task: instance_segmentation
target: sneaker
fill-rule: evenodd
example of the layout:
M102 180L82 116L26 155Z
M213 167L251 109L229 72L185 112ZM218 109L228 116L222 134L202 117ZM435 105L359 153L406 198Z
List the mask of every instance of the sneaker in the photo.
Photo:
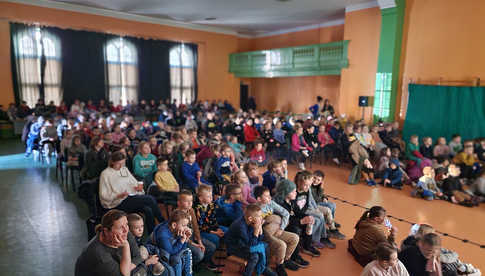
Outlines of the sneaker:
M341 224L340 224L335 221L334 222L336 228L340 228L341 226Z
M318 257L320 256L320 252L315 248L313 246L309 246L305 248L302 248L302 253L309 255L313 257Z
M333 229L335 230L329 230L329 236L331 236L331 237L339 240L343 240L347 237L345 235L338 231L340 230L337 229Z
M277 276L279 275L270 268L268 267L267 266L263 272L263 275L266 276Z
M298 254L293 258L293 262L297 264L299 266L303 268L303 267L307 267L309 266L309 262L302 258L303 257L299 254Z
M320 242L314 242L313 241L312 246L318 249L322 249L326 246L322 243Z
M222 266L220 265L218 265L213 262L214 261L209 261L208 263L207 261L206 268L209 270L214 272L219 270L217 269Z
M286 268L293 271L296 271L301 267L295 263L295 262L290 259L290 260L285 261L284 264L285 268Z
M332 160L336 165L340 165L340 162L338 158L333 158Z
M336 247L336 245L332 242L331 242L329 238L323 238L322 237L321 242L325 247L332 249L335 249Z
M279 264L278 266L277 264L275 271L278 276L288 276L286 271L285 269L285 265L283 264Z
M304 163L300 163L299 162L298 167L300 170L305 170L305 166Z

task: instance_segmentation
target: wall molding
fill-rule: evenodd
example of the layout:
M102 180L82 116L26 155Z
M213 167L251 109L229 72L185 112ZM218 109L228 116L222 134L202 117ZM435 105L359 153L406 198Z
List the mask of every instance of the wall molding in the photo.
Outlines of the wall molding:
M303 26L292 28L275 31L270 32L257 35L251 37L256 38L265 37L278 35L303 31L321 28L342 25L345 23L344 17L339 19L333 20L317 24Z
M358 4L350 5L345 8L345 11L346 13L355 11L367 9L377 7L379 7L379 4L377 0L373 0L373 1L366 2Z

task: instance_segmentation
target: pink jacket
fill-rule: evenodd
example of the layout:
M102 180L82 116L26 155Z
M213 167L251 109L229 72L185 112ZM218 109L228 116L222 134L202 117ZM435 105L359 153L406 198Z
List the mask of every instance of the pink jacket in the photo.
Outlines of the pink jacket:
M295 132L292 137L292 143L291 145L292 151L299 152L300 150L300 141L299 137ZM309 146L308 145L304 139L302 139L303 143L303 145L308 151L312 151L312 148Z
M248 181L248 183L244 184L241 190L242 194L242 196L241 201L244 207L245 207L250 204L255 203L256 203L256 199L253 198L251 194L251 186Z

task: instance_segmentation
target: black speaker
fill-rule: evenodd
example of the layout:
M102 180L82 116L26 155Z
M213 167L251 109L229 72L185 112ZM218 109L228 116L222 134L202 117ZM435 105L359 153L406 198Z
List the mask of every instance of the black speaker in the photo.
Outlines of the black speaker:
M359 107L367 107L369 104L369 97L367 96L359 96L359 104L358 102Z
M249 86L241 83L240 86L240 108L245 111L248 109L248 100L249 96L248 94L249 90Z

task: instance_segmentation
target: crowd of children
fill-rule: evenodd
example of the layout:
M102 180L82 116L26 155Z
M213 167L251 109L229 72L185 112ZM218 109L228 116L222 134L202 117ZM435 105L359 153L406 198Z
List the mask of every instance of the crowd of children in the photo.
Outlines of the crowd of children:
M369 186L383 185L401 190L404 184L413 184L412 195L429 199L444 199L467 206L476 206L485 194L485 176L481 175L482 167L481 162L485 160L485 140L476 145L468 140L462 145L459 135L454 136L448 146L443 136L434 147L430 137L424 138L421 147L417 136L412 136L408 144L402 140L397 123L368 126L361 122L351 123L342 118L337 118L327 102L322 113L313 113L314 117L284 115L280 112L268 113L255 111L237 112L226 102L198 102L191 105L155 104L142 101L139 105L116 108L98 107L91 103L85 106L77 100L69 111L37 113L45 109L36 106L36 114L27 117L25 141L27 156L43 154L48 163L55 154L59 161L79 169L82 180L99 180L101 205L106 209L132 210L143 213L147 229L140 235L140 216L128 215L129 224L138 245L143 248L143 258L151 274L188 275L203 266L217 272L220 268L214 261L214 252L224 244L228 254L237 256L248 261L243 274L286 275L286 270L297 270L308 266L309 262L301 254L318 257L322 248L336 248L331 239L345 239L335 219L337 206L324 195L324 173L318 170L312 173L304 169L306 161L313 158L331 159L335 164L348 163L354 165L348 183L358 183L362 176ZM297 162L299 170L293 181L288 179L288 162ZM153 207L154 202L163 203L166 212L164 220ZM117 180L126 182L132 191L120 191L122 186L115 188ZM262 166L268 168L260 180L259 170ZM134 207L136 197L142 206Z

